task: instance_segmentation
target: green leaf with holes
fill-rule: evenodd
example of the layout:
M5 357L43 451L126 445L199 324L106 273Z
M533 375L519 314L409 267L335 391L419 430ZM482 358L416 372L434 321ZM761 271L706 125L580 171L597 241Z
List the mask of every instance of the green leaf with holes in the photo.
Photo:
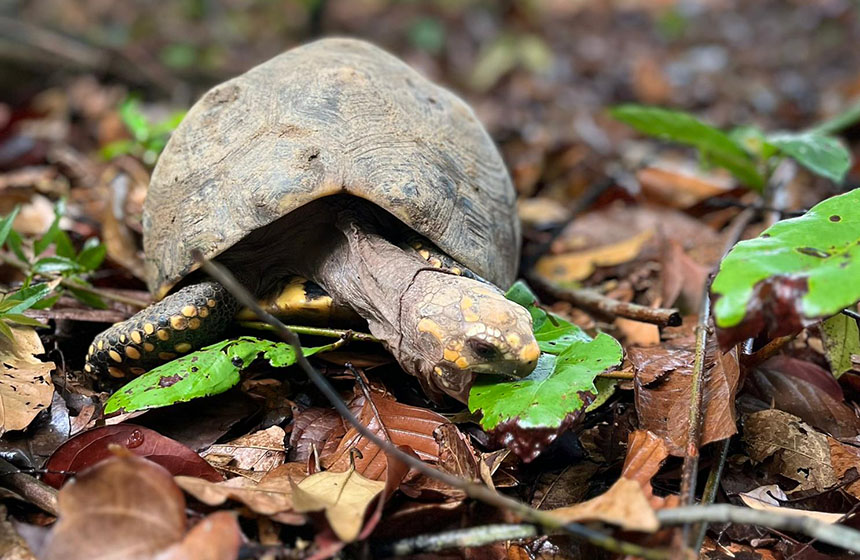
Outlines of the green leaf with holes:
M285 343L264 340L247 336L217 343L164 364L134 379L110 397L105 406L105 415L111 415L161 407L198 398L222 393L239 383L241 371L261 355L276 367L285 367L295 363L296 355L291 347ZM305 356L309 356L335 348L340 345L339 341L328 345L302 349Z
M832 374L837 378L846 372L854 369L854 361L851 356L860 356L860 329L856 320L840 312L821 323L820 328L820 333L826 357L831 367Z
M776 223L756 238L738 243L722 262L711 288L715 319L721 344L726 347L756 334L767 325L771 326L770 335L789 334L793 328L809 324L833 315L860 300L860 215L860 188L825 200L800 217Z
M525 460L531 460L565 428L566 422L583 411L594 398L597 391L593 382L598 374L620 364L622 356L621 345L611 336L601 333L593 339L578 327L556 315L545 311L539 307L535 296L524 283L518 282L506 293L507 297L528 309L534 321L534 332L542 351L536 369L525 379L500 381L487 376L479 377L471 389L468 403L470 412L482 412L481 425L485 429L492 432Z
M632 104L613 107L609 113L616 119L629 125L641 133L695 147L699 150L704 160L712 164L726 169L747 186L759 190L763 188L765 181L757 166L755 161L735 138L687 113L659 108Z

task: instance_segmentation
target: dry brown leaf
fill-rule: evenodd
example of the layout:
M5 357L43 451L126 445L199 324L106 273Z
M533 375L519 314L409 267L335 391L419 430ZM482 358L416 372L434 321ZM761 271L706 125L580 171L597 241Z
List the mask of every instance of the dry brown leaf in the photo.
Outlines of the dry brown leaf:
M787 501L789 498L779 486L775 485L767 485L755 489L749 492L741 493L740 497L744 504L753 509L765 511L777 512L783 515L794 517L806 517L816 519L825 523L835 523L844 518L843 514L807 510L803 510L782 506L779 501Z
M853 438L860 432L860 420L851 407L845 404L842 389L831 373L813 363L780 355L772 358L752 371L749 378L749 385L755 395L769 407L775 408L797 416L809 424L838 438Z
M673 239L668 239L662 254L661 292L662 304L669 307L678 305L684 309L693 311L698 310L704 291L707 278L710 272L710 267L701 264L688 255L681 243Z
M290 460L304 462L312 455L314 447L320 456L327 456L334 452L346 431L343 420L339 413L331 408L311 407L297 414L294 418L293 429L290 435Z
M660 331L657 325L620 317L615 319L614 323L623 336L626 346L635 346L646 347L656 345L660 343Z
M671 100L673 88L664 71L663 66L653 53L646 52L637 54L633 62L633 85L637 100L649 104L665 104Z
M43 560L91 560L101 558L150 559L182 539L186 529L185 500L181 492L165 469L150 461L134 456L113 457L81 473L58 493L59 519L50 532L42 556Z
M603 494L588 501L571 506L548 511L553 515L566 522L599 521L615 525L629 531L652 532L659 528L659 523L639 483L625 478L621 478Z
M831 461L830 447L826 436L800 420L800 418L779 410L764 410L750 415L745 421L743 438L746 443L750 457L755 461L760 463L772 458L768 463L770 470L799 483L797 490L813 489L822 491L838 483Z
M291 510L293 506L291 481L299 481L307 476L304 465L299 463L288 463L277 468L267 474L259 483L253 480L241 477L233 478L223 482L215 483L198 478L182 476L175 477L176 483L185 491L207 505L214 506L220 505L230 499L240 502L256 513L263 515L271 515Z
M295 511L302 513L324 511L326 518L337 537L344 542L353 542L361 531L367 507L385 488L385 482L372 480L364 477L352 469L340 473L328 471L317 473L309 476L297 484L293 482L293 506Z
M662 243L667 239L675 240L692 253L697 253L697 247L716 245L721 247L723 243L719 235L712 228L680 211L645 205L631 206L616 204L597 211L593 211L578 217L570 223L552 245L552 253L556 254L574 251L584 251L618 244L649 231L657 232L642 250L643 256L657 257Z
M439 448L433 434L437 427L448 422L443 416L424 408L414 407L399 403L388 395L373 393L372 398L383 425L378 422L373 409L362 395L352 400L350 406L363 425L384 439L390 439L395 445L408 447L415 451L421 460L434 462L439 460ZM328 470L345 471L350 467L350 454L352 449L357 449L362 457L355 457L355 470L370 480L385 480L387 465L386 455L376 445L362 437L354 428L350 428L344 436L335 452L328 456L321 456L322 465Z
M174 545L153 559L157 560L234 560L238 557L242 539L241 530L234 515L221 511L209 515L196 524L180 543Z
M286 455L284 444L286 434L284 430L277 425L236 439L227 443L213 445L200 455L218 469L258 481L262 480L264 475L284 463Z
M10 326L14 336L14 341L8 339L4 336L0 336L0 361L4 373L0 378L0 435L10 430L21 430L27 427L41 410L50 405L54 390L50 374L55 367L54 362L43 362L34 356L44 354L44 348L34 328Z
M636 408L642 427L662 437L667 444L670 455L683 456L689 429L690 391L695 354L693 347L696 340L689 336L658 347L628 349L628 356L634 367L636 377L634 384ZM704 417L702 430L701 445L728 438L736 432L736 420L734 404L739 377L739 367L735 349L723 354L717 351L715 344L710 344L706 361L705 386L703 396Z
M727 173L706 173L698 166L676 162L663 161L658 165L647 167L639 170L636 174L644 194L651 199L664 205L680 209L686 209L705 199L724 194L733 188L733 181Z
M654 229L648 229L617 243L583 251L558 255L547 255L540 258L535 267L535 271L542 277L551 282L562 283L576 282L587 279L598 266L612 266L628 262L637 257L645 243L653 237Z
M827 441L830 448L831 459L831 463L837 477L842 479L851 468L856 469L858 475L860 475L860 451L855 447L843 444L832 438L828 437ZM845 491L860 500L860 480L857 480L844 487Z

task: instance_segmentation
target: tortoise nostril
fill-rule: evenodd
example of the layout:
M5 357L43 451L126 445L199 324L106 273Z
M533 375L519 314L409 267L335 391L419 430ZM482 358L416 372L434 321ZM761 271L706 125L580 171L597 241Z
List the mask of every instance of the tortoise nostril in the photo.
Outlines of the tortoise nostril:
M488 361L497 358L499 354L498 349L492 344L480 338L470 338L467 342L472 351L480 358Z

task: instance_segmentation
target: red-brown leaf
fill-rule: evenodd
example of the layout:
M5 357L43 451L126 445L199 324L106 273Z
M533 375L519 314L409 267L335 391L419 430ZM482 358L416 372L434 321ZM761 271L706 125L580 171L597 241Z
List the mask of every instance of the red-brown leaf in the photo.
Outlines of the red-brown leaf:
M223 480L222 476L210 465L193 451L185 446L152 430L129 424L121 424L97 428L82 433L69 440L57 449L46 463L45 469L49 471L68 471L74 473L82 470L112 456L109 446L116 445L127 448L130 452L160 465L166 469L173 475L182 475L196 477L215 482ZM46 483L56 488L60 488L69 476L55 472L50 472L42 477Z
M689 429L689 415L692 375L694 360L694 338L686 338L658 347L628 349L628 356L634 366L636 376L634 385L636 406L642 428L652 431L664 439L672 455L683 456ZM711 344L705 362L706 372L702 406L704 419L702 428L701 445L729 437L736 432L736 419L734 403L739 377L739 367L735 350L722 354Z

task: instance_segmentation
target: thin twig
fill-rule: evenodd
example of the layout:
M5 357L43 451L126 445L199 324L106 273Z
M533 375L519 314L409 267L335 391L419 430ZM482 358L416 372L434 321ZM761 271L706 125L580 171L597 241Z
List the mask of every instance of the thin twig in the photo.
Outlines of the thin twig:
M855 552L860 552L860 531L841 525L826 523L810 517L791 516L775 512L754 509L726 504L687 506L660 510L655 513L661 525L677 525L697 522L716 523L728 523L752 525L779 530L799 533L819 540L827 544Z
M612 317L621 317L638 321L655 324L659 326L679 326L683 322L678 309L668 308L652 308L633 303L623 302L606 296L592 290L563 288L547 280L533 272L528 275L528 280L537 288L557 299L566 301L578 307L602 313Z
M406 556L430 552L439 552L453 548L478 547L498 542L523 539L537 536L539 532L536 526L529 524L494 524L460 529L434 534L420 535L377 545L372 548L374 557Z
M0 458L0 483L16 491L30 503L55 516L58 514L57 491L29 474L25 474L15 466L4 459Z
M695 501L696 485L703 418L703 398L705 383L705 363L710 317L710 304L709 291L712 275L709 274L704 290L696 328L695 360L692 373L689 415L689 429L686 441L680 491L681 506L690 505ZM723 258L741 237L743 231L755 215L755 211L750 208L741 212L733 221L727 234L723 254ZM677 545L688 546L690 542L691 526L688 522L683 527Z
M255 300L227 270L213 262L203 260L199 253L194 257L200 263L204 271L218 281L244 305L253 311L261 319L273 327L274 331L293 347L297 359L297 363L337 411L364 437L377 446L388 456L404 463L418 472L462 491L472 498L511 512L530 522L538 524L549 530L561 530L586 540L596 546L619 554L639 556L648 560L664 560L669 557L666 551L646 548L632 543L621 541L603 533L576 523L569 523L545 511L536 510L517 500L495 492L484 486L441 471L418 459L405 453L370 430L355 417L325 377L313 367L303 353L298 336L270 314L261 308Z
M705 505L713 504L717 495L721 478L727 460L731 437L720 441L719 455L718 459L713 464L704 488L701 503ZM696 539L693 550L697 551L701 550L707 531L708 526L705 522L695 527Z
M379 339L367 333L350 330L316 327L293 325L286 325L288 329L300 335L316 336L332 338L343 338L347 340L355 340L365 342L371 342L380 343ZM257 321L239 321L240 327L264 331L275 332L278 330L265 322Z
M856 321L860 321L860 314L855 311L848 309L843 309L841 313L855 320Z

